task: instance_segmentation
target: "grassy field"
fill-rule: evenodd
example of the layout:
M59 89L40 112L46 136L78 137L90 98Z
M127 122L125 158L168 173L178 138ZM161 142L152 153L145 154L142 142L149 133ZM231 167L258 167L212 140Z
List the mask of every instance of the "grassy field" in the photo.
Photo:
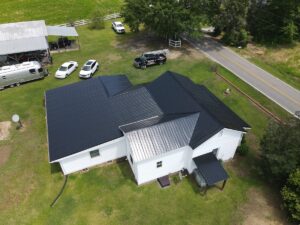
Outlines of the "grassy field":
M290 46L268 47L259 45L249 44L247 48L243 49L233 49L260 67L264 69L280 79L284 81L294 87L300 90L300 43L296 43Z
M71 20L75 20L88 18L95 9L100 9L103 13L108 14L115 12L119 12L123 1L121 0L67 0L69 1L61 0L50 1L30 0L1 0L0 15L0 23L17 22L22 21L33 20L37 20L44 19L48 24L65 23Z
M187 178L182 182L167 189L161 190L156 183L139 187L134 183L132 172L126 162L93 169L84 174L74 174L70 176L65 192L54 208L49 208L50 204L60 189L64 179L61 174L50 167L48 160L45 115L45 110L43 106L43 98L45 90L80 81L76 72L64 80L57 80L52 76L57 67L63 62L69 60L77 60L81 66L88 58L95 58L102 63L98 75L127 74L130 80L135 84L150 81L157 77L166 70L171 70L186 75L196 82L205 85L240 116L253 127L248 136L250 146L254 149L269 120L264 114L259 111L245 98L233 90L230 96L223 95L223 91L229 86L211 72L212 62L208 60L185 45L181 51L172 51L170 59L165 65L148 68L147 70L138 70L132 67L132 59L145 50L167 47L144 34L136 35L129 33L125 35L115 35L110 28L99 31L92 31L82 26L79 30L82 50L54 55L54 65L49 68L51 75L43 80L29 83L16 88L11 88L0 92L0 121L8 121L14 113L19 113L26 127L22 132L12 129L10 139L5 141L0 141L0 156L4 151L9 152L9 159L0 166L0 224L10 225L15 224L47 224L51 225L56 224L126 224L130 225L151 224L183 224L224 225L241 224L244 215L237 209L246 202L248 190L253 187L260 188L263 184L251 175L241 175L238 170L247 170L256 165L248 166L250 157L241 159L237 169L227 165L230 177L226 187L223 192L215 188L210 189L204 198L200 195L192 178ZM287 114L227 71L222 69L222 74L232 81L281 116L285 118Z

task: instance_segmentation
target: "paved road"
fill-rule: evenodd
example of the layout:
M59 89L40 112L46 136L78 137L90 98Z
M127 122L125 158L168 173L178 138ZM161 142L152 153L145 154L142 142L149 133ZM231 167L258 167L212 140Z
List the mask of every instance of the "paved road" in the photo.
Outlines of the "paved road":
M276 103L289 112L294 115L296 111L300 111L300 91L299 91L265 71L240 56L236 53L217 42L208 37L204 37L201 41L196 41L189 39L186 40L191 43L196 48L201 51L210 58L223 66L247 83Z

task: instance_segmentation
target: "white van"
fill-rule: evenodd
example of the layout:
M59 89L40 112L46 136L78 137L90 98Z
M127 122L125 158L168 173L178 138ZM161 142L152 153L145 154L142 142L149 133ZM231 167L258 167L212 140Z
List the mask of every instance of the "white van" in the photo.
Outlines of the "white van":
M22 83L38 79L44 78L48 73L47 69L43 69L42 65L39 62L35 61L29 61L31 62L26 62L19 64L1 67L0 68L0 90L3 89L8 86L18 86Z

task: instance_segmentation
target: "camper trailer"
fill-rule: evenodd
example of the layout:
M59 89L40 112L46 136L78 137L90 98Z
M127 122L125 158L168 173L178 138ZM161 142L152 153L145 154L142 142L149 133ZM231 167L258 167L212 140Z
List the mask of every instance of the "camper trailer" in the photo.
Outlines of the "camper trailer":
M29 61L31 62L26 62L19 64L1 67L0 70L0 90L3 89L8 86L18 86L22 83L38 79L44 78L48 73L47 69L44 69L39 62L35 61Z

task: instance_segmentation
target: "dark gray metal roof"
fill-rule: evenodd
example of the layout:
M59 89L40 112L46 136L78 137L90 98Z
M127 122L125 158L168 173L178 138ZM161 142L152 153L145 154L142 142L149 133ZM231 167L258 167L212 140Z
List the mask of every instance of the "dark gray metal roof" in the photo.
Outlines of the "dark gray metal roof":
M194 114L168 121L169 122L160 123L153 126L131 131L124 134L130 146L132 155L134 161L140 161L151 158L157 155L160 155L165 153L188 145L191 138L193 134L194 129L199 116L199 112Z
M146 88L142 87L120 94L113 96L108 96L107 91L104 85L109 83L109 78L117 82L113 92L121 92L128 86L118 85L119 80L125 83L125 79L129 82L126 76L122 75L122 79L120 75L116 77L112 76L103 77L99 77L58 88L46 92L46 99L49 151L50 161L54 161L61 158L65 157L123 136L119 128L120 125L155 116L162 114L159 108L151 97Z
M224 169L220 162L213 153L207 153L209 154L202 155L197 157L193 159L196 165L198 170L206 181L207 185L211 186L218 182L228 179L229 177L227 173Z
M227 128L241 130L248 125L209 92L206 88L195 84L186 77L170 72L166 72L151 83L133 87L125 75L99 77L52 90L46 92L47 119L50 161L54 161L123 136L121 130L125 133L131 134L132 143L136 143L144 148L134 147L136 151L142 151L136 154L136 158L141 159L149 157L145 151L149 151L149 156L173 149L184 144L195 148L222 129ZM146 134L150 132L155 137L150 140ZM178 130L182 130L181 125L186 131L179 135ZM134 134L144 138L137 141ZM167 138L165 143L162 137Z
M103 76L102 75L101 80L104 86L108 96L113 96L127 89L132 87L132 85L130 81L128 80L126 76L122 75L116 75L112 76Z

